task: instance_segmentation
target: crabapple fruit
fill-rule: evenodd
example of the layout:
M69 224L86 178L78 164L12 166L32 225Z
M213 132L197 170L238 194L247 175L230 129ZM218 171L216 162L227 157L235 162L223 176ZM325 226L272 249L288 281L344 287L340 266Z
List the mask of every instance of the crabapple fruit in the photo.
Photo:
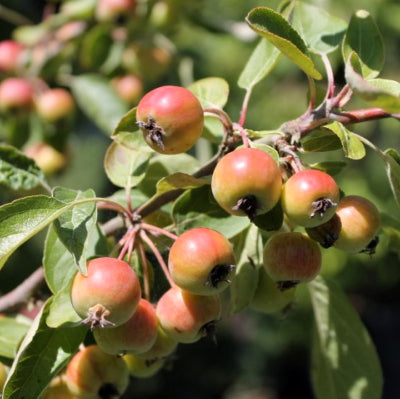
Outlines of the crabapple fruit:
M66 375L62 374L57 376L53 378L49 386L45 389L39 399L76 399L76 397L69 389L67 385L66 379Z
M24 50L24 46L17 42L13 40L5 40L0 42L0 71L8 73L15 72L19 64L21 57L22 53Z
M251 219L257 215L265 213L272 209L278 202L281 195L282 182L280 170L277 164L270 154L260 149L254 148L240 148L225 155L218 163L213 173L212 177L211 186L213 195L218 204L226 211L231 214L239 216L247 216Z
M73 281L71 291L71 302L76 312L84 319L82 323L90 325L93 330L96 327L116 326L127 322L137 308L141 295L141 289L139 280L133 269L124 261L108 257L101 257L90 260L87 265L87 276L78 272Z
M55 89L50 89L44 92L37 98L36 103L36 108L39 115L42 119L48 122L53 123L57 121L61 120L71 115L75 107L75 104L72 95L66 89L60 88L53 88Z
M33 98L34 94L32 86L27 80L22 78L11 77L4 80L0 85L0 109L5 111L18 110L30 110L33 104Z
M165 154L175 154L184 152L190 149L202 134L204 119L203 110L198 98L187 89L177 86L161 86L147 93L139 102L137 109L137 122L148 145L156 151Z
M222 291L228 286L235 273L235 260L232 247L228 240L220 233L211 229L199 227L187 231L178 237L171 247L169 254L168 263L171 276L175 283L181 288L196 294L203 295L213 295Z
M161 327L179 343L192 343L197 341L207 335L213 335L216 321L221 318L221 303L219 295L210 295L206 296L194 294L176 287L172 287L161 296L156 307L156 311Z
M286 182L283 187L281 200L283 209L285 213L290 220L298 225L306 227L314 227L322 224L330 219L334 214L339 201L340 193L338 185L330 175L324 172L313 169L307 169L294 174Z
M124 15L128 15L132 13L135 9L136 4L136 0L100 0L97 2L96 11L95 9L96 16L99 21L110 21L120 16Z
M154 359L165 358L172 354L175 350L178 344L178 342L172 337L163 329L158 322L157 330L157 334L155 342L151 348L147 351L142 353L138 353L137 356L143 359L154 360Z
M317 243L306 235L299 232L283 232L272 235L265 244L263 254L263 264L268 274L277 284L280 289L284 290L294 286L301 282L308 282L315 278L321 267L321 262L322 258L320 249Z
M381 220L379 211L373 203L364 197L355 195L350 195L343 198L339 204L336 213L341 222L341 228L339 238L335 241L334 246L339 249L348 252L359 252L365 250L374 239L380 227Z
M119 397L123 394L127 387L129 382L129 372L126 364L122 358L104 353L97 345L90 345L75 354L68 364L66 372L66 380L69 390L78 398L99 399L115 397Z
M54 173L59 171L65 167L67 163L67 157L62 153L58 151L50 145L44 142L30 143L24 150L25 155L33 159L39 167L46 175L50 175Z
M155 343L157 336L158 321L154 307L150 302L145 299L141 298L135 311L131 318L125 323L113 328L95 329L93 333L96 343L104 352L115 355L128 353L129 352L140 353L148 351Z
M335 213L332 218L331 218L326 222L322 224L315 227L305 229L309 237L316 241L324 248L328 248L332 246L339 237L340 232L341 228L341 222L339 217Z
M166 359L162 358L146 359L141 358L136 355L132 354L128 354L122 357L125 362L126 362L130 375L134 377L141 378L146 378L150 377L154 375L165 365Z
M255 293L249 305L251 309L267 314L282 311L289 306L293 302L296 290L295 286L282 291L277 286L276 282L270 278L264 267L260 267L258 271L258 282Z
M135 104L139 100L142 95L143 91L143 85L142 81L138 76L131 74L125 74L127 75L118 76L112 79L110 83L121 99L122 98L127 104Z

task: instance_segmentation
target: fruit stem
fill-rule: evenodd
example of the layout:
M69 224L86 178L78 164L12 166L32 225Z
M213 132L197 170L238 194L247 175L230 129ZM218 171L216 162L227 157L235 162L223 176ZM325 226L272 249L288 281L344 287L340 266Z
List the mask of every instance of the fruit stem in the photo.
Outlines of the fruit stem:
M160 234L170 238L175 241L178 237L178 236L172 233L167 230L157 226L142 222L141 225L141 227L151 233L151 234L158 235Z
M158 249L154 244L147 234L144 230L140 230L140 236L143 241L147 244L155 256L165 275L165 276L169 283L171 287L175 287L176 285L172 279L167 265L162 257L162 256Z
M242 106L238 123L241 127L243 127L246 119L249 101L251 96L253 87L249 87L246 91L246 93L243 100Z
M334 94L335 90L334 74L333 73L332 66L326 53L322 53L321 57L326 71L327 77L327 89L324 102L325 101L332 98Z
M249 140L247 136L246 130L238 123L234 123L233 126L234 129L239 130L243 144L244 148L249 148Z
M149 271L148 262L142 242L139 241L138 246L139 255L142 261L143 267L144 292L145 298L145 299L149 301L150 301L150 276Z

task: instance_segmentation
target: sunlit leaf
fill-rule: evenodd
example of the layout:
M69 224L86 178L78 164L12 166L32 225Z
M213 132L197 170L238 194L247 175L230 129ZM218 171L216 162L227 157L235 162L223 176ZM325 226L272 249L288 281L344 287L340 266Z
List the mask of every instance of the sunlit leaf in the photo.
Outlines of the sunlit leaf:
M322 76L315 66L312 60L309 56L307 46L297 31L286 21L282 15L267 7L257 7L250 11L246 18L251 28L257 32L261 36L267 39L285 55L309 76L315 79L322 79Z
M309 284L311 299L315 317L315 331L312 351L312 378L315 395L319 399L382 399L382 372L378 356L372 341L355 310L339 287L331 281L327 281L319 276Z
M229 93L229 86L226 80L218 77L209 77L197 81L190 85L188 88L199 100L203 108L208 108L212 107L223 108L226 104L228 99Z

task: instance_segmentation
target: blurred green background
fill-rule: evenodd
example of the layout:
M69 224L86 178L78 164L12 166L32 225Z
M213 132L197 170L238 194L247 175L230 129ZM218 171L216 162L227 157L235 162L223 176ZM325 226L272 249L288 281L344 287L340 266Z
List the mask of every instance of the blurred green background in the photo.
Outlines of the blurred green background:
M217 345L210 340L204 340L192 345L180 345L172 365L154 377L144 380L134 380L124 398L179 398L272 399L313 398L309 371L312 316L308 302L306 289L302 286L292 311L283 317L263 315L249 310L222 321L217 328ZM267 6L276 8L278 1L234 0L189 0L182 2L182 17L167 35L177 48L177 61L171 69L157 81L148 84L146 91L161 84L187 84L191 81L210 76L224 77L231 86L229 103L226 110L237 121L244 93L235 83L257 41L244 23L245 15L254 6ZM400 282L399 247L394 240L382 236L381 244L373 257L362 255L347 256L334 250L325 251L323 273L339 281L360 314L376 345L382 364L384 376L384 399L400 399L400 342ZM282 123L301 115L307 107L307 83L304 74L283 58L273 73L257 86L251 99L246 127L263 130L276 128ZM50 178L51 184L80 189L94 188L98 196L109 195L115 189L107 180L103 167L104 154L110 139L88 120L83 114L79 114L71 136L71 158L69 166L62 172ZM385 68L380 76L400 81L400 4L394 0L321 0L311 2L348 21L355 10L362 8L368 10L375 18L382 34L386 50ZM346 194L364 195L374 201L382 212L399 217L399 210L394 202L382 164L376 156L369 153L362 161L347 161L347 166L336 178ZM43 235L39 235L23 246L10 260L2 271L0 279L1 294L8 291L40 265ZM400 124L393 120L384 120L351 127L354 131L367 137L382 149L390 147L400 150ZM35 23L40 22L46 2L35 0L0 0L0 40L9 38L15 26L2 17L2 6L16 11ZM343 82L343 70L339 52L331 56L338 86ZM1 190L0 200L3 204L15 197L15 193ZM338 151L328 156L342 161L344 156ZM353 102L351 106L357 107L362 103Z

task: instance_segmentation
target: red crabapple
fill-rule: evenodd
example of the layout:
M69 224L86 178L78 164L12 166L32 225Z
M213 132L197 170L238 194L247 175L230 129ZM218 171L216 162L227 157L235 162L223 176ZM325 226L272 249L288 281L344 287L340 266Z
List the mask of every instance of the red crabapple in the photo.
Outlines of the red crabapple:
M138 76L131 74L125 74L127 75L117 76L111 80L111 84L117 93L126 103L131 104L135 104L139 100L142 95L143 91L143 85L142 81Z
M251 219L257 215L265 213L272 209L278 202L281 195L282 182L280 170L274 159L265 151L255 148L240 148L225 155L218 163L213 173L211 185L213 195L218 204L226 211L231 214L239 216L247 216Z
M156 151L165 154L175 154L184 152L190 149L202 134L204 119L203 110L199 100L188 89L177 86L161 86L147 93L140 101L137 108L137 122L147 143Z
M303 233L297 232L285 232L272 235L265 244L263 254L263 263L266 270L270 277L277 283L279 288L283 290L294 286L301 282L307 282L315 278L321 267L321 253L318 244Z
M379 212L375 205L370 201L362 196L351 195L343 198L339 204L336 213L341 222L341 228L339 237L333 245L337 248L347 252L359 252L365 250L374 239L380 227L381 220Z
M127 387L129 382L129 372L126 364L122 358L104 353L97 345L92 345L86 347L74 355L67 366L66 375L66 380L69 390L78 398L99 399L115 397L119 397L123 394Z
M50 89L44 92L37 98L36 103L36 108L38 113L41 118L48 122L53 123L60 120L65 118L71 115L75 107L75 104L72 95L66 89L60 88L53 88L55 89Z
M303 170L291 176L286 182L283 187L281 200L283 209L288 218L293 222L298 225L306 227L315 227L327 221L334 215L340 196L339 188L334 179L326 173L315 169Z
M228 286L235 273L235 260L231 244L222 234L214 230L200 227L189 230L180 235L171 247L168 260L169 268L172 278L177 285L181 288L196 294L203 295L213 295L222 291Z
M26 79L20 78L11 77L4 80L0 85L0 109L5 111L16 110L28 110L32 108L33 102L33 96L34 94L32 86Z
M154 306L150 302L145 299L141 298L135 311L131 318L126 322L116 327L112 328L95 329L93 333L96 342L103 351L107 353L116 355L130 352L141 353L148 351L156 343L158 322Z
M0 42L0 72L7 72L5 73L15 72L19 64L24 47L19 43L13 40L5 40Z
M216 295L201 296L183 290L178 287L172 287L161 296L156 307L156 311L161 327L178 342L183 343L193 343L205 336L214 333L215 323L221 316L221 304L220 297Z
M87 276L78 272L73 281L71 291L71 298L72 304L76 312L85 320L81 323L90 324L92 329L97 326L102 327L119 325L127 322L137 308L141 294L141 289L138 277L130 265L123 261L114 258L106 257L100 257L89 261L87 267Z
M318 226L310 228L306 228L306 231L309 237L316 241L324 248L328 248L332 246L339 237L341 229L341 222L339 217L335 213L334 216L324 223Z

